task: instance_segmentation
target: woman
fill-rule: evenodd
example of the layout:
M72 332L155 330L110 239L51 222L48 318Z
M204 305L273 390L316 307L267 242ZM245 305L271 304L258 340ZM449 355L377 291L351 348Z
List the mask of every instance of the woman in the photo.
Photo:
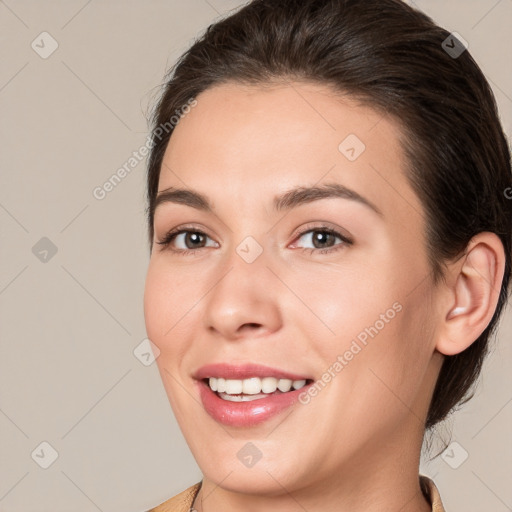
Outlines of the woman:
M202 481L152 510L157 511L295 511L443 511L435 483L418 473L423 435L467 397L480 370L488 342L506 302L511 271L512 202L506 196L512 185L509 151L489 85L462 42L421 13L396 0L256 0L208 29L180 60L168 80L154 114L153 139L148 172L148 214L151 257L146 281L145 314L148 336L159 349L158 366L172 409L203 475Z

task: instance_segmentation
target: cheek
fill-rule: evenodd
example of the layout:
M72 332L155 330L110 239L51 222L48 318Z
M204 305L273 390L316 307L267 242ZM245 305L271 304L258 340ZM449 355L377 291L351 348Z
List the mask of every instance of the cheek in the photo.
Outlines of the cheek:
M372 418L379 422L386 418L385 424L391 428L396 421L408 418L415 421L411 414L418 418L422 417L422 396L425 374L432 356L432 337L433 327L425 301L420 295L403 296L394 304L400 307L396 314L390 314L390 310L384 310L384 320L373 321L360 332L364 334L365 344L359 343L356 336L355 341L362 348L344 370L346 379L349 383L354 395L358 397L353 414L360 417L361 421Z
M156 361L160 376L172 408L181 419L181 404L186 402L186 396L182 396L183 390L182 376L179 370L188 346L187 342L186 333L190 329L189 318L193 312L193 306L197 298L189 291L195 287L186 287L186 281L179 272L170 271L168 266L163 261L151 260L146 277L144 295L144 313L147 336L159 349L160 353Z
M297 267L286 275L284 279L295 294L287 294L287 315L306 329L306 334L324 354L336 354L348 347L353 339L359 336L362 341L369 336L367 330L376 327L378 331L386 330L388 325L399 315L401 291L395 283L393 287L393 277L389 271L381 269L379 278L359 264L349 266L337 267L329 266L313 268Z
M189 315L193 313L194 306L201 294L201 290L199 286L199 281L187 272L173 271L162 261L150 261L146 278L144 294L144 312L146 327L149 338L159 346L161 350L165 350L170 344L171 340L175 341L179 338L175 335L186 322Z
M144 295L144 314L147 334L150 339L160 347L159 341L164 331L164 320L167 314L165 310L167 301L165 291L169 285L153 263L150 263L146 277Z
M432 319L427 302L430 293L425 284L418 286L423 269L416 268L415 272L403 273L400 265L389 264L394 260L388 257L387 262L375 260L367 265L367 270L345 268L341 271L326 268L310 274L311 278L304 280L305 271L288 275L290 286L303 303L299 303L291 297L286 310L296 325L300 325L311 341L309 356L321 363L323 372L330 370L344 375L343 379L336 379L340 386L357 392L360 397L365 394L369 402L375 402L383 398L394 400L393 393L405 393L405 398L411 399L417 390L432 353L431 343Z
M356 336L366 328L371 326L402 297L409 284L409 277L401 271L393 245L385 236L373 241L371 248L363 244L346 250L340 254L339 259L336 263L326 263L319 261L317 265L300 261L293 268L289 277L291 286L306 307L301 306L295 299L296 307L312 321L316 321L326 336L326 341L338 338L349 340ZM314 315L305 310L309 308Z

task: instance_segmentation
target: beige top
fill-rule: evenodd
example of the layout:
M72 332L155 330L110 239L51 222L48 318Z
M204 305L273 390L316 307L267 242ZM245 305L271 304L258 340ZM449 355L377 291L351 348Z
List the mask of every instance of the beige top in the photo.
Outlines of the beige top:
M201 482L198 482L184 491L154 508L146 512L189 512L196 496L201 486ZM420 475L420 487L432 506L432 512L445 512L439 493L433 481L426 476Z

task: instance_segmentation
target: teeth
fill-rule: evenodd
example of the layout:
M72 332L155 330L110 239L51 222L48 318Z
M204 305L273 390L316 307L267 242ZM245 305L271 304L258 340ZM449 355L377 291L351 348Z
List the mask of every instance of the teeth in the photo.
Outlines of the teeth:
M259 378L256 377L252 378L246 379L240 382L242 382L242 391L244 394L251 395L255 395L260 393L261 391L261 382Z
M306 380L295 380L297 381L293 381L292 385L295 390L302 388L306 384Z
M216 379L217 383L216 388L217 386L217 390L219 393L227 391L226 390L226 383L225 379L221 378L217 378L219 379Z
M231 395L238 394L242 393L243 386L243 382L240 380L233 380L229 379L225 381L226 390L225 388L226 393Z
M286 392L290 390L292 386L292 380L286 379L280 379L278 382L277 386L280 391L282 392Z
M277 379L272 377L269 377L261 379L261 391L264 393L272 393L276 391L278 383Z
M241 380L235 379L229 379L209 377L209 385L211 390L220 394L231 396L227 400L235 401L248 401L254 399L263 397L267 394L275 393L278 389L281 392L287 392L292 389L297 390L305 386L306 380L277 379L273 377L266 377L264 378L254 377ZM237 397L232 400L233 395L242 395L253 395L253 397L246 396L244 397Z

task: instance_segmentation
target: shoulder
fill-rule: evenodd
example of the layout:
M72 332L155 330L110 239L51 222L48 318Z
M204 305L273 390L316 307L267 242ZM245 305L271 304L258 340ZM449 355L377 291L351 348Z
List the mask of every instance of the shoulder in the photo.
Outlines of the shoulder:
M424 475L420 475L420 484L422 491L429 501L432 506L432 512L446 512L442 503L440 495L438 490L436 486L432 480Z
M189 512L192 506L194 500L201 486L201 482L199 482L161 504L147 511L148 512Z

